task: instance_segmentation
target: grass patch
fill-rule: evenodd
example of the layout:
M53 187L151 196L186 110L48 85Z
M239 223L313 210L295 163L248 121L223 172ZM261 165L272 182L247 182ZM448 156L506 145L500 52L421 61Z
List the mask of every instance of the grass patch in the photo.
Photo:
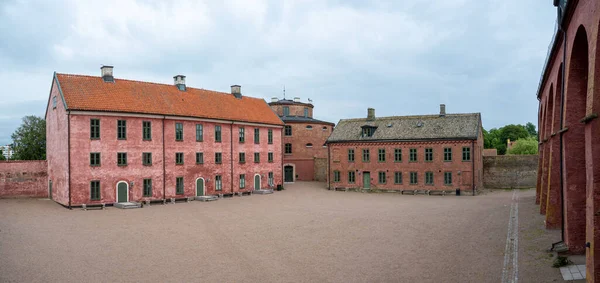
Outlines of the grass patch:
M567 257L562 256L558 256L554 261L552 266L555 268L557 268L565 266L574 262L570 261Z

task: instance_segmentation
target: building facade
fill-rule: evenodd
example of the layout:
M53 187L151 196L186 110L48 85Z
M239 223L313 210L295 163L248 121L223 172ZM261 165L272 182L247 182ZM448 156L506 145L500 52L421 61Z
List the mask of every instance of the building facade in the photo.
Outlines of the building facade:
M314 107L311 102L307 103L301 102L300 98L296 97L292 100L280 99L274 97L269 105L285 124L283 132L284 166L284 182L293 182L297 180L306 181L326 181L317 176L324 176L326 171L326 167L324 162L317 161L327 159L327 149L325 142L333 130L334 124L329 122L318 120L313 118L313 111ZM321 170L323 174L318 174Z
M483 140L480 114L446 114L443 104L439 115L375 117L375 110L370 108L367 118L341 120L327 141L329 160L328 185L330 189L339 187L346 188L388 190L449 190L460 189L464 192L474 194L482 185L482 163Z
M4 157L8 160L8 159L12 159L13 157L14 152L11 146L9 145L3 145L5 146L0 146L0 151Z
M597 118L600 111L600 1L574 1L558 0L554 2L558 10L557 27L541 77L537 95L539 102L538 118L539 132L539 160L536 201L540 206L540 213L546 216L545 224L548 229L562 229L562 241L571 254L586 254L587 280L591 282L600 281L600 224L598 220L600 207L600 164L600 123Z
M61 74L54 74L46 115L48 182L51 199L67 207L105 203L166 200L206 195L231 194L272 187L282 183L282 155L281 148L283 123L270 109L265 100L242 96L240 86L232 86L232 94L187 87L183 76L175 76L175 85L169 85L118 79L112 77L112 67L102 67L102 77Z

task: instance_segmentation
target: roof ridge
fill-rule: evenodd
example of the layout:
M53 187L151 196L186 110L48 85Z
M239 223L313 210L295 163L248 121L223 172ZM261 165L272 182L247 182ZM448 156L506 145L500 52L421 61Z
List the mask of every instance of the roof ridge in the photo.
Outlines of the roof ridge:
M391 116L377 117L372 121L368 121L369 122L373 122L379 120L399 119L400 118L431 118L440 117L439 114L426 114L424 115L407 115L401 116L399 115L395 116ZM452 113L444 115L447 116L453 116L457 117L466 116L479 115L482 113L478 112L473 112L475 113ZM356 118L340 119L340 121L367 121L367 119L369 119L365 117L363 118Z
M154 82L128 79L116 78L115 76L114 80L117 81L125 81L138 83L149 84L164 86L174 86L174 85L163 83ZM206 89L202 88L191 87L186 85L186 89L191 89L203 91L211 92L216 94L231 95L231 93ZM70 76L77 77L84 77L101 79L102 77L98 76L86 75L78 74L58 73L58 72L55 74L60 75ZM265 101L265 99L263 98L254 97L250 96L242 96L242 98L256 99Z

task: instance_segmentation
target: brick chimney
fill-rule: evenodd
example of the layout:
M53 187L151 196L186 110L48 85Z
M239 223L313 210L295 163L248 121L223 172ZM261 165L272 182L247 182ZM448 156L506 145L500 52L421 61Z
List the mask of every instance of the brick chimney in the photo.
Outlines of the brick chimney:
M173 77L174 79L174 83L180 91L186 91L186 87L185 80L186 76L182 75L177 75Z
M445 117L446 113L445 104L440 104L440 112L439 116L441 117Z
M102 66L101 69L101 76L104 82L114 82L113 71L114 66Z
M231 88L231 92L236 98L241 99L242 96L241 91L241 86L239 85L232 85Z
M375 109L373 108L368 108L368 111L367 120L371 121L375 120L376 116L375 118Z

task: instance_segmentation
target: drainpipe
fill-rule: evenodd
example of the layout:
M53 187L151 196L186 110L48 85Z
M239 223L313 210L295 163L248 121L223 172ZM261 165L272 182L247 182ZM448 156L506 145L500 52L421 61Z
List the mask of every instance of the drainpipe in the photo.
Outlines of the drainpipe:
M233 197L234 191L233 180L234 180L233 161L233 122L234 124L233 120L230 125L230 163L231 175L230 184L232 195Z
M68 137L67 141L68 147L68 195L69 200L68 203L68 208L72 210L71 203L71 161L70 163L71 156L70 137L70 110L68 110L67 113L68 122L67 127Z
M471 150L472 154L473 155L471 159L472 167L472 196L475 196L475 165L475 157L474 144L475 140L472 140Z
M561 105L560 120L560 124L559 128L562 130L564 126L563 122L565 106L564 104L565 96L566 57L567 41L567 35L561 24L559 22L559 29L563 34L563 56L561 84ZM560 165L560 182L561 204L561 215L562 219L561 232L561 241L564 242L565 238L565 223L566 221L564 215L564 205L563 182L563 162L564 158L563 145L563 136L564 132L560 131L559 138L559 143Z
M331 177L330 179L331 171L331 163L330 150L330 146L328 145L328 177L327 176L328 184L328 188L330 191L331 187Z
M163 161L162 159L163 167L163 203L167 202L166 201L166 175L165 156L165 120L166 116L163 116L162 123L162 141Z

